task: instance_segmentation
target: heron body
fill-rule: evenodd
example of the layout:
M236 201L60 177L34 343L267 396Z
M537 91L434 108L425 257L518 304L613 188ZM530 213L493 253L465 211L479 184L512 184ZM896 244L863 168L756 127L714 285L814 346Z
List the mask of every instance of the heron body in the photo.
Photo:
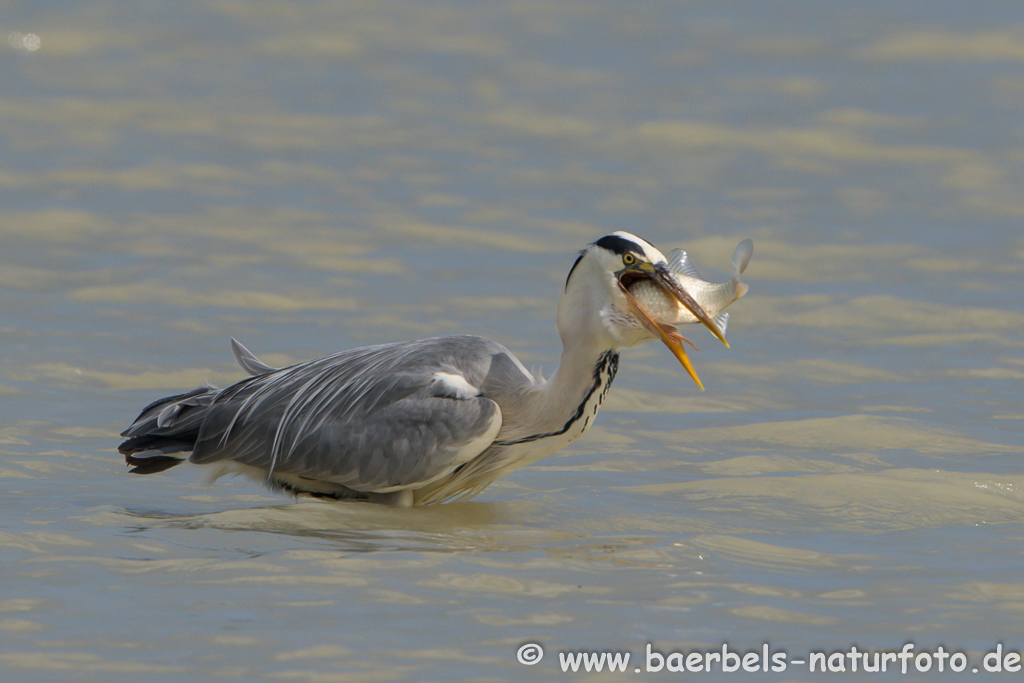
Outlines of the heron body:
M280 369L267 366L232 339L236 360L252 376L224 389L206 387L151 403L123 434L120 450L136 473L155 473L187 460L209 468L212 480L227 474L243 474L286 492L342 499L361 499L398 505L424 505L473 496L510 471L557 451L589 429L618 369L619 349L661 337L697 380L672 327L651 319L628 294L626 284L641 278L659 282L665 256L642 239L620 231L587 246L571 270L558 309L557 324L563 347L559 367L548 380L535 377L501 344L478 336L451 336L365 347ZM714 323L692 298L669 283L662 286L715 332Z

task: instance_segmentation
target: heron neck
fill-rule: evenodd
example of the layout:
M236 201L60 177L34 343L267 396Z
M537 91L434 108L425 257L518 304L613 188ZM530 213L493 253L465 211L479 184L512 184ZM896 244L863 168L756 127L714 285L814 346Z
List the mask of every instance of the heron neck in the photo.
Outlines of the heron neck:
M551 432L571 427L576 436L590 425L615 375L618 365L618 349L614 345L577 340L572 344L564 343L560 363L552 376L541 388L542 400L537 403L543 412L537 416L539 422L546 422Z
M566 437L570 441L588 428L617 368L619 343L607 332L602 311L606 306L606 293L599 287L588 286L602 273L593 271L595 265L585 254L574 268L558 306L557 327L563 347L558 367L546 382L532 386L528 391L531 396L524 403L528 405L512 431L527 434L526 439L535 439L537 435Z
M564 419L573 414L593 389L597 380L602 383L599 393L606 391L617 367L617 352L620 345L611 336L604 325L602 311L605 305L602 289L586 286L597 276L588 272L588 268L593 269L594 265L585 255L578 265L576 277L571 276L566 289L559 302L556 324L562 344L562 351L558 368L543 387L545 414ZM610 375L608 370L613 356L615 360Z
M603 363L603 359L610 354L617 354L618 349L611 344L581 343L577 342L573 344L564 344L559 364L549 382L552 394L567 398L578 394L593 384L593 374L596 367Z

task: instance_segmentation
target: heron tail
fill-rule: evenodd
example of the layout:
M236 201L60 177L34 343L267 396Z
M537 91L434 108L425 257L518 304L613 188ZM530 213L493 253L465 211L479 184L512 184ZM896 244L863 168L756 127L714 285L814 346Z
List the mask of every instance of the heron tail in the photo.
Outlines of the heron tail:
M161 472L182 462L194 448L205 413L220 390L213 387L200 387L189 392L161 399L144 408L132 425L121 434L125 439L117 449L124 455L127 465L132 466L131 473L146 474Z

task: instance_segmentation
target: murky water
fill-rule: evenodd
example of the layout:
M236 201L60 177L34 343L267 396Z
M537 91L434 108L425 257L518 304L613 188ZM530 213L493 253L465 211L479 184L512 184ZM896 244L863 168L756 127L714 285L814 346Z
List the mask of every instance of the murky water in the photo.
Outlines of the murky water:
M1013 4L909 2L147 3L2 3L0 65L0 545L0 666L4 680L499 680L560 678L559 651L631 651L630 677L651 643L659 651L785 651L790 659L861 648L963 651L975 668L990 649L1024 649L1024 296L1024 10ZM471 503L409 510L288 500L238 480L205 487L193 469L131 477L114 450L118 433L146 402L180 389L240 379L226 344L233 335L270 363L284 363L370 343L465 331L495 337L532 366L551 370L556 360L555 301L578 248L617 228L689 250L704 275L725 275L737 240L755 238L749 296L732 308L729 351L701 332L694 361L708 389L701 394L660 345L628 351L598 425L575 445L510 477ZM533 641L548 651L535 667L518 664L516 650ZM738 674L768 680L818 678L794 663L783 673ZM703 679L737 678L717 668Z

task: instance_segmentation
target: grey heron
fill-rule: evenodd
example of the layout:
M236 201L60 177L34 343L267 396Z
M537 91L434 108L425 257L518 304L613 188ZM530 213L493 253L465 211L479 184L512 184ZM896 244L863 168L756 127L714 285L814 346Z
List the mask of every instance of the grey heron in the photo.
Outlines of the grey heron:
M557 310L557 326L563 347L560 363L549 380L537 378L503 345L478 336L451 336L359 348L279 369L265 365L232 338L235 359L252 376L224 389L204 387L158 400L145 408L125 432L119 450L136 474L159 472L187 460L209 468L212 480L227 474L244 474L279 491L338 499L360 499L401 506L422 505L472 497L498 479L573 442L591 426L618 368L620 349L660 338L700 386L700 381L673 326L655 318L629 293L629 286L645 279L676 301L725 344L724 335L707 311L673 277L664 255L648 242L624 231L602 237L583 249L570 271Z

